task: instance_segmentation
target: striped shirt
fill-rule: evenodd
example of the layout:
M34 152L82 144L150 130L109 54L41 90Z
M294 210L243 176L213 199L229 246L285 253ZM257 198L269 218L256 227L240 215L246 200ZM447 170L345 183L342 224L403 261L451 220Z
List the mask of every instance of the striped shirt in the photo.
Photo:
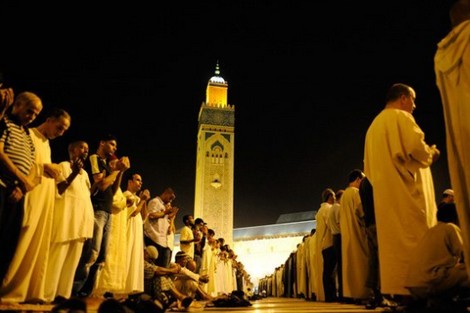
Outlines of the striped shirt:
M8 116L6 116L0 120L0 142L4 144L4 152L14 164L24 175L28 175L34 161L35 153L34 145L30 136L28 128L21 126ZM8 171L3 167L0 171L0 184L7 186L12 186L17 184L17 177Z

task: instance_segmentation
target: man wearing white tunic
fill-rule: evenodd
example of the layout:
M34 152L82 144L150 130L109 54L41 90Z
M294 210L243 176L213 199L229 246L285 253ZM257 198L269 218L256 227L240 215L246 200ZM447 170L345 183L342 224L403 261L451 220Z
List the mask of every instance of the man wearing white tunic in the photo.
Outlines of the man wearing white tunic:
M57 190L53 218L52 235L49 259L46 275L46 299L50 300L60 296L68 299L71 295L75 270L79 261L85 240L93 236L94 214L90 196L91 184L87 172L83 169L84 163L88 155L89 148L87 143L83 141L77 141L70 143L68 149L70 160L59 163L61 170L61 180L57 185Z
M94 210L94 227L92 239L85 241L79 263L75 272L74 283L72 291L73 295L87 296L91 294L93 288L97 280L96 278L98 271L104 264L106 260L111 224L111 217L114 199L114 195L118 193L119 185L123 172L130 168L130 162L128 157L122 157L118 160L114 160L110 162L117 150L117 140L112 134L107 134L101 137L98 148L95 154L89 155L88 169L88 173L93 181L93 188L91 198ZM127 202L124 198L124 207Z
M316 300L315 274L315 268L314 264L316 255L315 256L316 240L316 230L317 229L313 228L310 233L309 237L305 240L306 252L306 262L308 281L307 280L308 294L307 299ZM284 289L282 293L284 295Z
M127 214L128 218L127 223L127 240L128 244L127 259L127 267L126 271L127 275L125 291L128 293L140 292L144 291L144 256L143 223L142 212L145 212L145 208L147 201L150 197L150 193L148 189L141 191L142 185L143 183L141 175L137 173L134 173L129 176L127 183L127 189L124 193L124 195L127 199ZM140 191L139 195L136 194Z
M437 214L438 224L428 230L420 241L412 255L406 283L412 294L417 298L437 297L446 295L450 298L456 296L461 290L468 290L470 286L470 281L463 262L463 245L461 231L458 225L458 221L455 203L448 203L439 208Z
M114 294L122 297L127 293L125 292L127 276L127 235L127 200L121 188L122 177L125 173L122 171L118 175L114 184L118 186L113 198L112 208L110 216L111 220L109 233L108 244L106 251L106 259L104 263L99 266L96 276L95 284L93 287L93 294L98 296L102 295L109 297ZM109 157L109 165L112 169L116 168L118 160L114 154Z
M414 120L412 113L415 108L416 92L410 87L403 84L394 84L389 90L386 96L386 106L375 118L368 129L365 140L364 165L364 171L374 189L374 202L376 218L381 284L381 290L383 294L404 295L409 295L409 291L404 286L411 253L419 240L428 229L436 224L436 207L433 183L430 166L439 157L439 150L434 146L429 146L425 141L423 132Z
M332 235L327 221L331 207L335 200L335 194L333 190L327 187L322 193L322 203L315 217L316 221L316 255L314 264L315 291L317 301L334 301L336 297L336 291L334 275L334 265L335 261Z
M336 199L330 210L330 213L328 219L329 225L332 235L333 241L333 245L335 252L336 275L338 300L340 302L344 301L343 300L342 271L341 239L340 218L341 205L340 201L343 193L344 193L344 189L338 189L335 194Z
M348 186L345 190L341 198L341 203L340 226L342 236L341 239L342 271L343 275L343 293L344 297L360 300L369 298L371 291L366 285L366 280L368 272L369 251L366 234L366 229L364 219L364 213L359 192L359 187L364 175L361 170L356 169L351 171L348 177Z
M306 236L304 236L301 243L297 245L296 258L296 287L297 297L301 297L306 298L307 296L307 273L306 264L305 257L306 259L305 252L305 244Z
M168 233L171 226L171 216L176 215L179 209L171 205L171 203L176 197L176 195L172 188L166 188L161 195L155 197L148 202L147 209L148 213L143 223L144 225L144 242L146 246L151 245L156 247L158 251L158 257L155 264L162 267L169 267L172 253L171 247L169 247Z
M455 192L455 201L463 236L465 258L470 261L470 139L470 10L470 0L459 0L453 5L450 12L451 23L453 28L448 35L439 42L434 60L436 78L436 82L440 92L443 108L445 121L448 164L452 188ZM470 273L470 262L466 262L467 269Z
M207 233L206 244L204 247L203 252L202 263L200 271L201 275L209 275L209 282L203 285L203 289L209 294L216 297L217 286L216 285L216 271L217 253L216 255L217 247L217 241L215 238L215 231L212 229L208 229Z
M0 292L1 302L21 302L26 301L32 303L50 301L45 296L46 273L49 257L49 249L51 241L53 214L55 202L55 180L60 174L59 165L51 163L51 152L49 140L62 136L70 126L71 118L67 112L61 109L53 109L42 124L35 128L31 129L31 136L36 152L35 161L39 168L41 175L39 184L25 196L23 225L15 255L3 281Z
M113 197L112 212L110 215L110 226L107 249L106 250L106 259L104 263L100 264L96 273L96 278L92 293L92 295L109 297L115 294L119 297L126 294L125 290L127 275L127 264L126 264L128 248L127 233L127 200L122 191L121 186L122 174L119 174L115 182L119 186ZM112 168L115 166L117 159L112 159L109 163Z

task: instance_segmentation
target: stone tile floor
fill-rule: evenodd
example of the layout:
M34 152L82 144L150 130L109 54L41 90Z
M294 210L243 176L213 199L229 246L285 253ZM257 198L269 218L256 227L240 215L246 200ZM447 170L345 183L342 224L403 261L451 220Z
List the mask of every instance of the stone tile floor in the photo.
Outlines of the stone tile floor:
M285 298L276 298L270 297L255 301L251 301L252 306L248 307L229 308L223 307L188 308L188 312L192 312L201 311L213 313L232 312L274 313L354 313L377 312L384 312L384 308L378 308L374 310L368 310L362 305L331 303L308 301L303 299ZM34 312L51 312L53 305L14 305L0 304L0 311L21 312L21 313ZM87 298L87 313L96 313L100 304L104 300L99 298ZM166 312L172 312L170 309Z

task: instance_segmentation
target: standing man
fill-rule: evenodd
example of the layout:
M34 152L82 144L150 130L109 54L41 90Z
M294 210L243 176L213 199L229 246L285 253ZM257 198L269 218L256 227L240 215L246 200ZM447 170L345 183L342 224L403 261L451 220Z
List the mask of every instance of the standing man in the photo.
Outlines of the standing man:
M336 199L330 210L330 213L328 219L329 224L332 235L333 243L334 251L335 249L336 274L338 301L341 302L343 301L343 284L342 271L341 238L340 218L341 204L341 199L344 192L344 189L338 189L335 194Z
M155 261L155 264L159 266L168 268L170 264L172 251L168 245L168 234L170 227L170 223L171 217L177 213L178 209L177 207L172 207L171 203L176 197L175 192L170 188L166 188L160 196L157 196L149 201L147 207L148 207L148 211L147 217L144 222L144 241L145 245L151 245L156 247L158 252L158 257Z
M366 230L364 219L364 213L359 192L359 187L364 177L364 173L358 169L353 169L348 176L348 186L345 190L341 199L340 227L342 236L341 248L343 276L343 293L346 298L357 300L361 300L368 299L370 295L370 289L366 287L366 280L368 272L369 250L367 243Z
M374 202L379 250L379 261L382 293L408 296L409 292L405 287L405 282L410 256L418 241L428 229L436 224L436 206L433 183L430 166L439 156L439 151L435 145L429 146L424 140L424 133L416 123L412 113L415 108L416 94L412 87L398 83L391 86L386 95L386 106L375 118L366 133L364 159L364 171L374 189Z
M130 163L128 157L123 157L112 164L108 163L108 158L114 155L117 149L117 139L112 135L108 134L101 138L97 152L89 157L90 164L89 174L93 179L93 187L91 191L91 196L94 212L94 223L93 238L85 242L80 260L75 273L73 292L74 295L86 296L90 295L95 281L96 273L100 265L104 264L107 252L108 238L110 227L110 218L112 207L113 197L119 187L119 183L123 172L130 168Z
M372 292L369 299L366 304L366 309L374 309L378 306L393 306L394 303L391 300L384 298L380 290L379 262L378 257L378 252L377 231L375 218L375 214L373 193L373 189L367 177L364 177L359 186L359 193L364 213L364 222L366 230L367 243L369 248L368 273L366 281L366 285Z
M94 215L90 192L91 186L88 174L83 168L88 157L89 148L88 143L82 140L69 143L68 148L69 159L60 163L62 177L56 182L57 190L54 209L50 253L46 276L47 281L46 288L46 299L52 299L56 302L71 296L75 271L79 262L85 240L91 239L93 235Z
M194 260L196 263L196 273L200 273L200 270L202 261L203 253L206 243L207 234L208 230L207 223L204 222L202 218L196 218L194 222L194 226L193 231L194 236L197 240L194 244Z
M455 202L454 197L454 191L451 189L445 189L442 195L441 200L438 205L438 209L442 206L446 205L448 203L453 203Z
M52 163L50 141L63 135L70 128L71 120L69 113L62 109L54 108L47 115L45 121L38 126L30 130L31 138L35 148L35 161L37 169L36 177L39 183L32 191L26 194L24 202L24 215L21 232L15 254L2 284L0 294L2 302L29 302L33 303L54 300L46 298L45 291L46 277L52 233L53 215L55 203L56 184L54 180L60 176L60 166Z
M132 173L128 176L127 185L127 190L123 193L127 200L127 244L127 266L126 270L127 274L125 291L129 294L144 291L144 257L143 222L142 213L145 209L147 201L150 197L150 192L148 189L142 190L143 181L141 175L137 173Z
M35 150L27 125L34 121L37 116L42 110L43 106L41 99L35 94L31 92L23 92L18 94L13 104L10 112L0 120L0 164L2 165L0 169L0 252L0 282L2 282L15 253L23 219L23 213L24 197L25 193L33 189L35 185L32 179L28 176L33 166ZM8 104L10 100L6 101L7 96L4 100Z
M328 223L329 212L335 200L335 194L333 190L327 187L322 193L322 203L315 217L316 221L316 250L315 267L316 289L317 301L333 302L336 301L336 291L335 268L336 262L335 251L333 245L333 238Z
M448 164L452 188L455 192L455 202L462 233L465 259L470 261L470 167L470 126L469 122L470 114L470 0L459 0L454 3L450 11L450 17L452 29L447 36L438 43L437 49L434 60L436 78L436 82L440 92L445 120ZM470 272L470 262L466 261L467 271Z
M195 244L196 240L194 237L193 231L194 223L194 217L188 214L183 216L183 223L184 225L180 233L180 250L186 252L193 260L194 258L194 242Z

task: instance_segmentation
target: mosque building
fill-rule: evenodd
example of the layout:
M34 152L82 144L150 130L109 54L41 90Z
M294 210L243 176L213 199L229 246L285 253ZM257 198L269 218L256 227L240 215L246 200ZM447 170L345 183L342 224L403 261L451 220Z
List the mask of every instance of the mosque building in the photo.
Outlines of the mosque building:
M238 255L237 260L242 262L254 283L266 275L272 274L276 268L285 262L289 256L316 225L314 218L316 211L301 212L281 215L275 224L239 228L233 229L234 170L235 154L235 106L228 104L228 83L220 74L219 64L217 64L214 76L209 79L206 90L206 101L201 104L198 120L195 195L194 217L202 218L215 232L217 238L222 237ZM175 237L175 251L179 251L179 233Z

